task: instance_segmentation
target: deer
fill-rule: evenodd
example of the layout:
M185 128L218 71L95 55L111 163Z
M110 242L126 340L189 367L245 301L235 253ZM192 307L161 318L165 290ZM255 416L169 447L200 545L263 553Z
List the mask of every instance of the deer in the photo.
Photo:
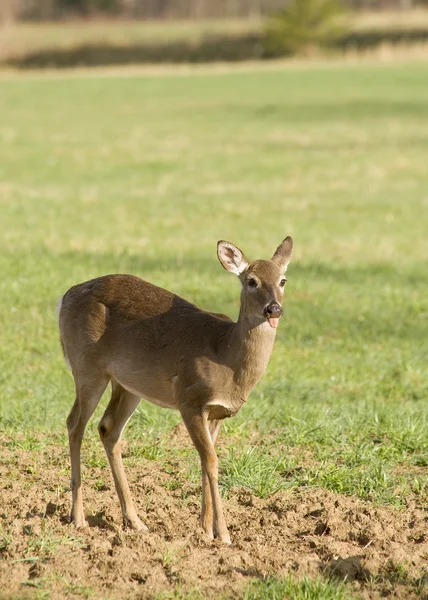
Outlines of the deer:
M179 412L200 458L202 475L201 525L208 537L231 545L218 486L218 460L215 448L222 421L237 414L266 369L271 355L282 309L286 280L285 273L292 256L293 240L288 235L278 247L270 260L249 261L238 247L224 240L217 242L217 256L222 266L239 278L241 285L239 317L236 323L226 315L205 311L173 293L132 275L120 274L106 275L71 287L58 302L60 339L65 359L71 369L75 385L75 400L67 420L71 468L71 484L72 498L71 521L77 527L86 527L81 482L81 447L85 428L107 386L111 382L111 397L97 428L109 462L121 507L124 526L139 531L149 531L136 513L122 460L121 433L142 399L164 408L175 409Z

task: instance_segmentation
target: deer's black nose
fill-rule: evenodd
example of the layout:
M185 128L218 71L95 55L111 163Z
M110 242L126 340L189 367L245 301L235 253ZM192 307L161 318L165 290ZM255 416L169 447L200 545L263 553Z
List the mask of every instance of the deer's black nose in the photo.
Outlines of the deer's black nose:
M264 316L267 318L277 318L281 317L283 313L282 308L277 302L272 302L264 308Z

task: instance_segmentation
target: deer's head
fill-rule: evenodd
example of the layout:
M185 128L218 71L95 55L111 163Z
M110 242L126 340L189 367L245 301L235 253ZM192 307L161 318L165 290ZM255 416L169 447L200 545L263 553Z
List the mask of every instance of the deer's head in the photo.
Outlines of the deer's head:
M267 321L272 328L277 328L279 319L282 315L282 305L286 281L285 274L292 255L293 241L288 235L279 246L270 260L257 260L250 263L241 250L234 245L226 241L218 241L218 259L225 269L237 275L242 283L241 300L241 312L255 325Z

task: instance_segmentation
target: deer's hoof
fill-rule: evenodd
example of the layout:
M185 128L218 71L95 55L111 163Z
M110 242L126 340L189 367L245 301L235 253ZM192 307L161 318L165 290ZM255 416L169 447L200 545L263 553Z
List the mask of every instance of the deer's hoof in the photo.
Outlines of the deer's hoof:
M137 517L132 518L132 519L128 517L124 517L123 521L124 527L126 527L138 532L148 532L149 530L147 526Z
M229 533L227 531L226 533L220 534L217 533L215 536L215 540L216 539L222 544L226 545L231 546L232 544Z
M87 528L88 524L86 520L83 516L76 517L72 515L71 514L70 521L76 528L80 529Z
M208 524L203 522L201 518L201 523L200 521L201 526L204 531L205 535L211 540L215 539L214 538L214 535L213 528L212 524Z

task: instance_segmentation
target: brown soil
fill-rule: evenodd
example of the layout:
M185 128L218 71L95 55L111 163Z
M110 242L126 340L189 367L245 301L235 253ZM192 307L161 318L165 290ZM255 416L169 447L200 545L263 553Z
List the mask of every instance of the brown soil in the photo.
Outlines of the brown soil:
M29 598L48 590L54 599L74 597L117 598L151 598L161 592L173 592L178 584L183 593L199 590L202 598L238 597L251 579L294 572L298 578L303 573L330 575L350 581L352 596L364 598L428 598L427 574L428 556L428 507L409 506L401 511L388 507L374 507L355 498L336 495L325 490L297 489L279 493L268 499L260 499L244 488L231 489L224 505L233 545L228 548L207 540L198 523L200 504L200 489L188 483L180 473L169 474L161 471L157 462L139 459L138 466L128 466L127 471L138 511L150 528L150 534L139 534L122 529L119 505L107 467L85 468L85 507L90 527L77 531L67 522L71 496L68 490L68 462L66 448L51 444L41 452L29 452L6 444L4 439L0 469L1 506L0 511L0 598Z

